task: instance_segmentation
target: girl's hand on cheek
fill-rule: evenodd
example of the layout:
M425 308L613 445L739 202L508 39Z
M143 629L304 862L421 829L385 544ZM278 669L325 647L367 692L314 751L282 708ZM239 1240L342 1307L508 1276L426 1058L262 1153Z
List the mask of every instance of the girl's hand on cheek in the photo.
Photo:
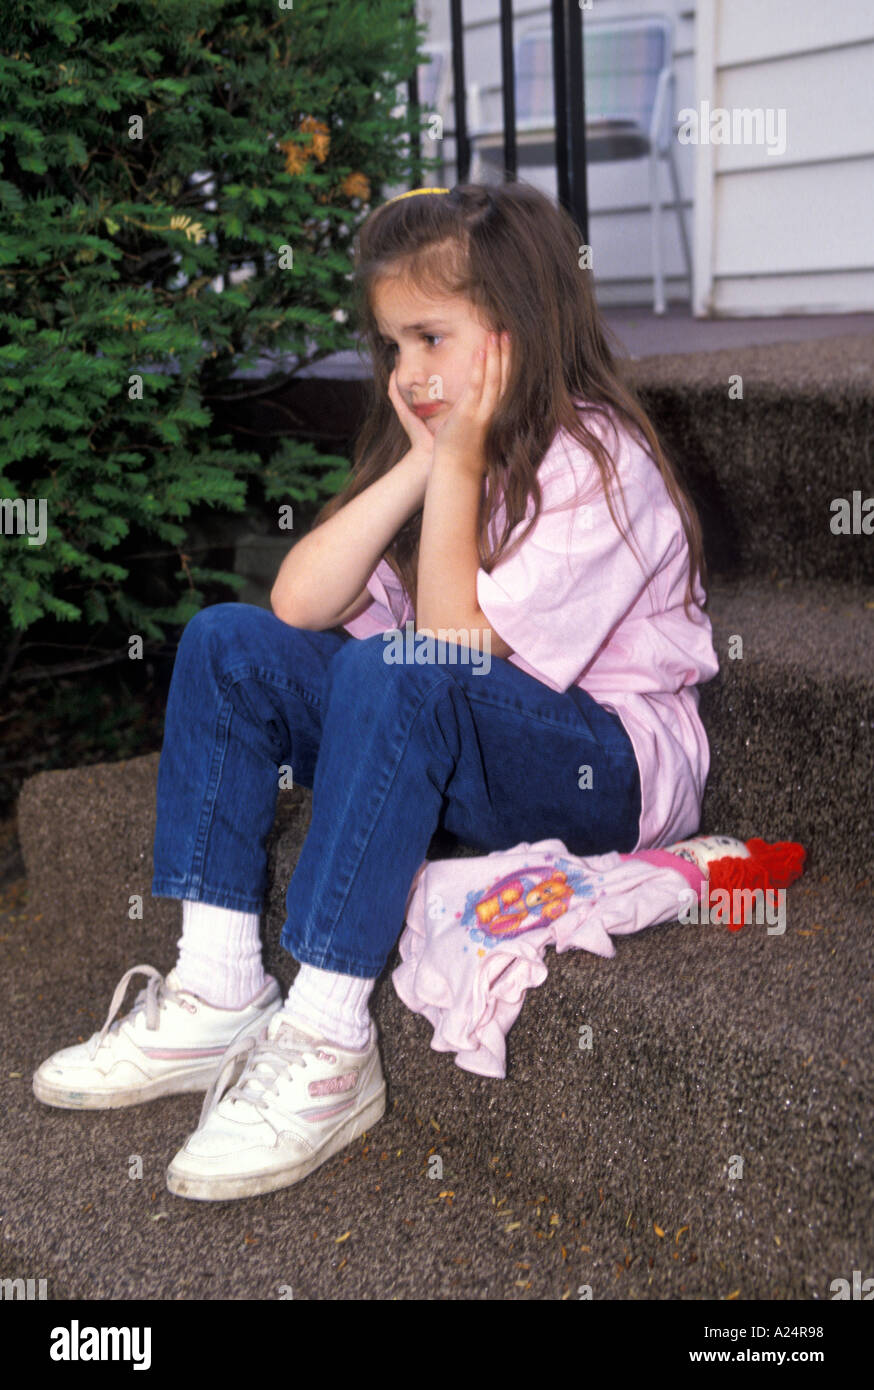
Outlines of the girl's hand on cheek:
M487 465L484 454L484 443L494 411L505 390L509 376L511 361L509 334L489 334L485 348L474 352L467 387L435 433L435 457L451 458L457 465L478 473L485 473Z
M407 405L398 388L396 376L396 368L393 368L389 379L388 394L397 415L410 441L411 448L416 454L425 458L430 462L433 456L435 439L424 420L420 419Z

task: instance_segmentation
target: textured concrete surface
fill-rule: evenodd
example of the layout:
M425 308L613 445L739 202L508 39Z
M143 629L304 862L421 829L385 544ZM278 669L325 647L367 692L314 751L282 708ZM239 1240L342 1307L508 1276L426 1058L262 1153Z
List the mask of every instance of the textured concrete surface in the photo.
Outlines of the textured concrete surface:
M874 497L874 462L871 457L872 387L874 380L874 335L732 349L689 356L653 357L629 365L628 372L649 411L670 456L678 464L700 511L710 574L726 578L761 577L832 580L874 584L874 547L869 534L835 534L831 528L834 500ZM729 397L730 382L740 376L744 398Z
M687 305L669 304L665 316L653 315L651 305L610 307L603 311L608 327L619 339L628 355L638 358L667 354L692 355L742 347L790 342L818 341L860 334L874 335L874 313L815 315L779 317L697 319L692 317Z
M858 878L874 872L874 805L870 791L874 758L874 589L822 581L763 581L713 584L708 607L721 668L716 678L700 687L699 709L710 742L711 768L702 809L703 828L748 837L755 834L770 840L795 839L809 848L809 868L841 868Z
M273 1298L286 1283L298 1298L568 1298L586 1283L599 1299L826 1298L831 1280L872 1266L874 1225L871 1134L872 882L822 860L787 892L787 935L666 924L621 943L613 962L578 953L548 957L549 977L529 997L509 1039L507 1080L476 1078L430 1048L431 1027L397 1000L387 970L373 999L389 1093L388 1114L374 1130L294 1189L249 1201L207 1206L173 1199L162 1186L165 1165L198 1120L199 1096L176 1098L112 1114L75 1115L42 1107L33 1099L28 1079L44 1055L100 1026L116 980L133 963L173 964L180 905L148 899L144 923L126 921L127 893L147 889L150 856L120 870L98 893L94 853L77 856L78 908L58 893L46 914L31 909L23 891L0 920L6 964L0 986L3 1125L2 1274L48 1278L50 1298ZM285 893L308 818L307 793L283 807L271 845L272 888L263 926L267 966L288 986L296 967L277 946ZM578 1050L580 1023L593 1027L593 1051ZM129 1178L131 1159L143 1160L143 1180ZM434 1155L444 1164L437 1181L427 1176ZM743 1177L728 1177L739 1155Z
M48 1277L51 1297L272 1298L288 1283L298 1297L575 1297L579 1283L601 1298L826 1298L830 1279L872 1263L870 980L867 941L873 918L871 882L850 885L825 875L804 877L789 889L786 936L667 924L620 943L613 962L578 953L548 956L549 977L528 999L510 1038L507 1080L474 1077L429 1048L431 1027L400 1004L386 975L374 999L389 1090L388 1114L372 1132L293 1189L240 1203L197 1204L170 1197L163 1185L164 1166L198 1120L200 1097L171 1098L117 1113L72 1114L40 1106L29 1091L31 1070L50 1051L100 1026L116 979L137 960L170 967L179 923L148 911L142 924L69 910L40 915L21 900L3 915L6 962L2 985L3 1127L3 1258L31 1277ZM295 967L276 950L279 919L274 900L264 923L267 963L287 984ZM294 856L303 821L290 815L275 838L276 867ZM595 1030L591 1053L577 1047L581 1021ZM443 1160L442 1178L428 1179L429 1157ZM143 1158L143 1180L128 1177L133 1156ZM742 1179L727 1176L736 1155L744 1160Z
M773 343L736 344L708 352L651 355L641 360L633 369L636 377L649 383L671 384L678 389L706 386L725 381L727 394L729 377L739 372L760 388L768 386L783 392L787 402L803 395L832 392L850 399L871 389L874 364L874 334L869 326L867 331L856 333L849 331L839 336ZM742 405L739 399L729 404Z

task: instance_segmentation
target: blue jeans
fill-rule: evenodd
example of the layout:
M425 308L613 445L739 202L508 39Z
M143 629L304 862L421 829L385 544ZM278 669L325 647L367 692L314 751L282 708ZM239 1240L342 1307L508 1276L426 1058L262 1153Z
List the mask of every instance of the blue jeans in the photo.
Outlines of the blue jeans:
M293 783L313 789L312 821L289 887L281 945L300 962L354 976L379 977L401 932L411 885L436 833L448 835L485 853L547 838L559 838L574 855L633 850L637 841L641 802L639 772L630 739L618 718L577 687L559 694L506 660L492 656L490 670L478 670L459 646L459 664L389 664L382 634L361 640L336 631L309 631L286 624L268 610L241 603L218 603L188 621L179 643L169 695L158 778L152 895L202 901L247 912L261 912L267 884L267 838L273 825L282 766L290 767Z

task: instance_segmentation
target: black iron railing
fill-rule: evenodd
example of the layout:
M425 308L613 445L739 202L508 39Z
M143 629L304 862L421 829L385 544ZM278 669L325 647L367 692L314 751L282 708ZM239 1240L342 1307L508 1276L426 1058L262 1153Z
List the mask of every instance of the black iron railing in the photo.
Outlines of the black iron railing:
M588 243L588 208L583 43L583 13L577 0L551 0L553 79L555 111L555 160L558 200L573 215L585 239ZM502 100L504 178L509 181L518 175L512 0L499 0ZM468 134L464 61L462 0L449 0L450 16L455 128L457 182L468 181L471 163L471 146ZM419 105L418 73L414 71L408 82L408 99L411 106ZM419 131L413 130L414 150L420 152ZM414 177L413 187L421 180Z

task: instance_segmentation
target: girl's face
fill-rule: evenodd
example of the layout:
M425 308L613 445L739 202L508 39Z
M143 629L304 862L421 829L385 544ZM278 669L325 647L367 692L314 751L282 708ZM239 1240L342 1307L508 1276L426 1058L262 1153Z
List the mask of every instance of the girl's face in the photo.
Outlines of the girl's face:
M466 387L476 349L486 346L489 331L495 331L494 326L482 323L478 308L462 297L427 299L408 286L395 279L385 278L374 287L372 305L380 333L391 344L390 359L396 367L399 391L410 407L439 404L439 408L424 419L431 433L435 433Z

